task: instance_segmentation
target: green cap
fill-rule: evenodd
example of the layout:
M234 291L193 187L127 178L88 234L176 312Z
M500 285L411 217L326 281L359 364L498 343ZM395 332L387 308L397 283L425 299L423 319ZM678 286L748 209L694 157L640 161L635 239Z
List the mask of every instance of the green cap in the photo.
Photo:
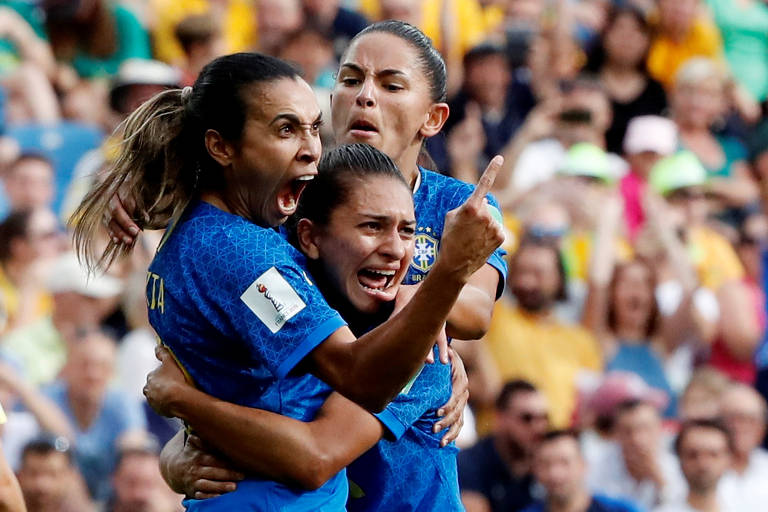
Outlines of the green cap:
M667 195L677 190L688 187L700 186L705 184L707 180L707 172L697 157L691 151L680 151L657 162L653 167L650 174L649 181L654 190L663 195Z
M594 144L582 142L583 143L577 143L570 147L566 153L564 161L559 170L561 174L571 176L583 176L596 178L603 181L610 181L610 165L607 153L602 149Z

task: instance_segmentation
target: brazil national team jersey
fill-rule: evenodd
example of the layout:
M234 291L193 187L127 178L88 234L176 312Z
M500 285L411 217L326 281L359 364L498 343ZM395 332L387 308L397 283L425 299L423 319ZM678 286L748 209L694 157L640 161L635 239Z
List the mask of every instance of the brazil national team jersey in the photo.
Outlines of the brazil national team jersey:
M198 387L205 392L228 402L270 411L303 421L311 421L331 390L312 375L295 375L290 372L306 355L345 323L336 311L330 308L306 273L303 256L285 241L275 230L263 228L204 202L191 205L161 245L149 269L147 287L150 322L162 340L173 352ZM251 478L239 483L236 491L212 499L184 501L189 510L216 511L343 511L347 496L347 483L343 470L316 491L302 491L274 482Z
M440 363L435 347L435 363L424 365L418 375L377 417L387 430L383 439L349 466L350 494L348 508L351 512L392 511L446 511L463 510L460 500L456 462L457 449L452 445L441 448L439 444L445 432L433 433L432 428L438 420L437 410L449 400L451 392L451 367ZM449 177L420 168L420 182L414 193L417 227L415 255L404 284L415 284L424 279L435 262L447 212L458 207L471 195L474 187ZM487 262L499 271L499 286L497 297L503 291L507 270L503 250L498 249ZM496 200L489 196L489 203L497 207Z

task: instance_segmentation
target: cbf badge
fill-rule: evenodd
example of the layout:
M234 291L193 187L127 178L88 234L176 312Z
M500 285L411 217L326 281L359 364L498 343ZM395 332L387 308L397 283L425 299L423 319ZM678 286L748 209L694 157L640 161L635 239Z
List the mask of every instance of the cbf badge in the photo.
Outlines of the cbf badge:
M435 263L438 251L438 241L427 233L432 233L431 228L418 227L414 242L415 240L414 256L411 265L416 269L425 273L429 271Z

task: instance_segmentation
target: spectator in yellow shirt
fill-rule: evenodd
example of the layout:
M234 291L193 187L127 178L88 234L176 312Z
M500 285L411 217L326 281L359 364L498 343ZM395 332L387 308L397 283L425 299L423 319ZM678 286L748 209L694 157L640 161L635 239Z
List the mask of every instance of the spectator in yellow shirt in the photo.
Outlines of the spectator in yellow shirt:
M557 301L565 298L565 271L557 247L549 241L525 236L510 263L508 286L515 300L505 296L497 304L490 329L483 341L491 355L503 380L527 379L543 392L551 405L550 420L555 427L564 427L570 424L576 401L578 380L586 373L601 371L602 359L596 339L585 329L577 325L564 323L555 317L554 310Z
M722 60L723 48L720 33L715 25L701 14L700 0L659 0L657 33L653 40L648 54L647 67L652 77L660 82L668 89L672 87L678 68L691 57L700 56Z

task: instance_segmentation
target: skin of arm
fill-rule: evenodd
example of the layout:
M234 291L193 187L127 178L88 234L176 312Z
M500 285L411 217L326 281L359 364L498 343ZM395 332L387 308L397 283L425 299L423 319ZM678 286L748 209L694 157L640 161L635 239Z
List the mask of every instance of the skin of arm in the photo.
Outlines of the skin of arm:
M753 355L762 334L752 305L749 296L749 291L745 285L737 281L731 281L722 285L717 292L718 301L721 309L719 331L728 350L733 357L741 361L749 360Z
M461 491L461 501L465 508L466 512L491 512L490 504L487 498L481 493L474 491Z
M474 273L462 290L447 320L446 331L449 337L465 340L475 340L484 336L490 326L499 280L499 271L487 263Z
M0 512L26 512L26 508L24 500L18 481L3 454L1 444L0 446Z
M223 402L197 390L187 383L181 371L168 351L158 347L157 354L163 364L150 374L145 392L149 396L175 397L168 409L160 409L160 413L177 415L188 422L205 441L239 468L308 489L316 489L375 444L384 434L383 426L374 416L337 393L332 393L312 422L303 422L272 413ZM195 468L202 460L184 460L186 450L182 438L178 435L164 447L161 459L161 472L173 490L190 495L207 497L234 490L234 482L213 481L234 476L214 471L216 466L224 464L213 458L207 462L215 468ZM450 425L441 443L443 447L456 438L463 422L461 414L468 398L466 375L461 358L452 352L453 371L452 379L454 391L449 401L437 413L446 415L434 426L435 433ZM353 423L356 427L351 433L344 427ZM154 406L159 404L150 397L150 403ZM198 475L204 476L205 482L199 482Z
M174 398L167 401L167 408L158 411L164 414L179 417L189 424L200 437L237 467L247 472L253 472L292 485L297 485L307 489L316 489L378 442L385 432L382 424L369 412L337 393L330 395L312 422L304 422L267 411L245 407L222 401L198 390L187 383L181 371L167 350L158 347L157 354L163 364L150 375L145 392L150 398L156 394ZM169 466L173 463L170 454L179 452L181 448L176 441L174 446L168 446L164 473L177 489L185 487ZM355 429L344 428L354 423ZM153 406L158 403L150 399Z

